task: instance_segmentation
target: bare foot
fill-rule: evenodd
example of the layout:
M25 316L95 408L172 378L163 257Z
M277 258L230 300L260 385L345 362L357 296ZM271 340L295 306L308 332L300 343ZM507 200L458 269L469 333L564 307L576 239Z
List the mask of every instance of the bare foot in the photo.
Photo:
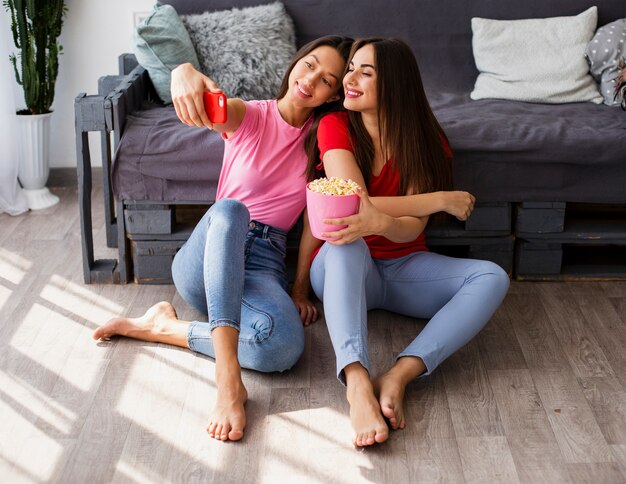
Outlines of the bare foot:
M355 433L353 444L360 447L372 445L376 443L381 443L387 440L389 435L389 431L381 413L381 408L374 394L372 386L369 382L363 384L353 385L348 388L347 395L350 406L350 417Z
M389 421L391 426L394 430L405 428L405 419L403 411L403 403L405 390L405 386L400 378L394 375L392 370L377 378L373 382L374 390L379 402L382 413Z
M246 418L244 406L247 399L247 391L241 379L241 374L240 369L229 369L217 378L218 392L216 403L207 427L207 431L212 438L224 441L228 440L235 441L239 440L243 437L243 433L246 422Z
M95 340L107 339L115 335L125 336L146 341L162 341L163 334L169 334L169 326L178 321L176 312L173 306L167 302L159 302L147 310L145 314L138 318L112 318L104 325L95 330L92 336Z

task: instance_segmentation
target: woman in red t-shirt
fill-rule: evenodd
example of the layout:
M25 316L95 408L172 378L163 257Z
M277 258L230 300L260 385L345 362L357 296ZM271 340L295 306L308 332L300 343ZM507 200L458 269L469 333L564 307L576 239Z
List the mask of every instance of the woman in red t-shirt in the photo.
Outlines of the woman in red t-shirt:
M312 261L310 278L314 291L323 302L327 325L336 354L338 377L346 384L355 445L362 446L383 442L388 438L387 417L393 429L404 428L403 398L406 385L420 375L428 375L445 359L473 338L485 325L502 301L508 289L509 277L499 266L491 262L448 257L428 252L423 233L429 214L444 210L465 219L473 204L466 192L448 192L443 200L466 200L456 205L459 214L445 204L437 205L443 191L452 185L451 153L446 139L427 101L414 55L404 42L393 39L364 39L354 44L347 74L344 78L345 106L349 111L327 115L320 121L317 134L319 154L309 158L309 174L321 158L326 175L355 180L362 188L360 210L355 216L327 221L347 228L322 235L339 239L324 244ZM380 377L371 381L367 342L367 309L381 308L430 321L415 339L398 357L394 365ZM319 246L306 226L301 246L301 256Z

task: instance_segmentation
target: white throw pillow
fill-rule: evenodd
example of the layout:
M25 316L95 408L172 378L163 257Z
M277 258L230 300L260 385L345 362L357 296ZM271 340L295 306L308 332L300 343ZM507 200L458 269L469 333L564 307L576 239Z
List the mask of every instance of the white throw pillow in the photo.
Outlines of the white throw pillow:
M597 9L595 5L577 16L505 21L480 18L472 18L474 60L480 73L470 96L474 100L492 98L543 103L562 103L591 101L598 104L602 102L602 98L592 77L585 56L586 45L593 37L597 23Z

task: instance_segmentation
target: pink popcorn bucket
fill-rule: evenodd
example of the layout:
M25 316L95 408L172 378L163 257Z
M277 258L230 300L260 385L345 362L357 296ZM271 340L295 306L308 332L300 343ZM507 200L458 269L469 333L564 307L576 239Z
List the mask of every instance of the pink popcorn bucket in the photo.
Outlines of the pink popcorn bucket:
M307 183L306 196L309 222L312 233L315 238L322 240L334 240L336 239L320 236L324 232L335 232L345 228L348 226L325 224L322 220L329 219L346 217L358 213L359 209L360 199L357 194L345 195L330 195L317 192L310 190Z

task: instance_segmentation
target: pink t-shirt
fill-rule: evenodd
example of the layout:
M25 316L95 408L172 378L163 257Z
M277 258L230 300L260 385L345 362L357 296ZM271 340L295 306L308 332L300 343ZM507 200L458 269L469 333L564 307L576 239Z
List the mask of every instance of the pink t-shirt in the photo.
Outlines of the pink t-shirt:
M245 114L241 124L229 139L224 136L226 142L222 169L219 180L216 199L228 198L237 199L246 205L252 219L286 231L294 225L306 204L306 177L305 173L307 158L304 149L304 141L312 121L311 117L302 128L296 128L288 124L280 115L276 100L247 101Z

